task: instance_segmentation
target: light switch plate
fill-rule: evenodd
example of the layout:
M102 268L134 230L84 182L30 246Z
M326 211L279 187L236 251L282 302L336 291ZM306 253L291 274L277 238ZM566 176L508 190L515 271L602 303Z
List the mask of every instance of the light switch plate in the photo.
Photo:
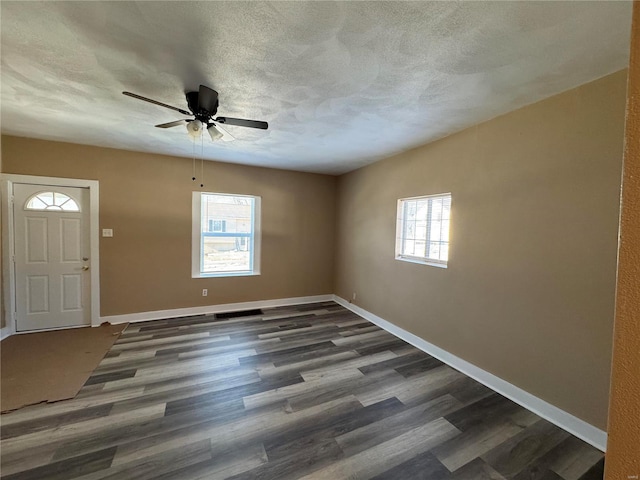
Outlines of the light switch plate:
M105 237L113 237L113 229L102 229L102 236Z

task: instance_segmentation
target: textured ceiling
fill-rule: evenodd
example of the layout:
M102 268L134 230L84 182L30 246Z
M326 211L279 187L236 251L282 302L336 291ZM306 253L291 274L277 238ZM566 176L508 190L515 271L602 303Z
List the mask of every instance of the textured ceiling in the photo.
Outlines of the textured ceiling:
M269 121L269 131L229 126L235 142L204 142L203 158L256 165L333 174L345 172L398 152L438 138L626 67L628 60L631 2L87 2L1 2L1 105L2 133L190 157L195 147L182 126L163 131L152 125L183 118L179 113L123 96L124 89L185 109L184 91L196 90L201 82L219 91L219 115Z

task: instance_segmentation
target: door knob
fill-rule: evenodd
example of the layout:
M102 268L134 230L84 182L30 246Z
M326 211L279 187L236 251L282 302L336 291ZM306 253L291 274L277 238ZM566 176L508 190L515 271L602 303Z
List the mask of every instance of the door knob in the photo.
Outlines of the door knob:
M86 265L82 267L82 270L85 271L89 270L89 266L86 266Z

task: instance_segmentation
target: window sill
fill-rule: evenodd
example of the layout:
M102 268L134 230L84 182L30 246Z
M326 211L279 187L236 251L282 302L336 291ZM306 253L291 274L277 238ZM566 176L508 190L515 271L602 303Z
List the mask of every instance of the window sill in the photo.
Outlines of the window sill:
M447 263L441 263L433 261L428 259L413 257L399 256L395 256L396 260L405 261L405 262L421 264L445 269L448 268Z
M229 277L252 276L259 276L261 272L221 272L219 273L200 273L192 274L192 278L219 278Z

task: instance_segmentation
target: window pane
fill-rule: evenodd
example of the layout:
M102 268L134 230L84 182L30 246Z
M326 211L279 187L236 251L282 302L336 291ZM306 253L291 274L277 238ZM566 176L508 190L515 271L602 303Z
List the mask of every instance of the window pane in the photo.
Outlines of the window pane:
M31 200L27 205L26 209L42 210L46 209L47 205L43 201L36 197L35 197L31 199Z
M406 205L406 219L409 220L415 220L416 214L416 202L414 201L408 201Z
M431 235L430 236L430 240L440 240L441 236L441 222L439 221L432 221L430 231Z
M65 202L69 200L69 197L63 194L54 192L54 205L59 206L60 206Z
M79 207L78 206L73 200L69 199L69 200L62 204L61 206L62 210L67 211L79 211Z
M203 242L203 272L218 272L245 271L251 269L251 259L247 241L242 237L204 237Z
M449 222L450 221L446 220L442 222L440 239L445 242L449 242Z
M442 210L443 206L442 199L437 198L433 198L435 199L432 199L432 220L436 221L440 221L442 218Z
M406 224L405 234L406 238L408 238L412 239L416 238L416 225L414 222L410 222Z
M54 193L52 192L44 192L37 195L38 198L48 205L52 205L54 204L53 197Z
M437 259L441 259L440 256L440 244L437 242L430 242L429 250L429 254L428 257L430 258Z
M428 208L428 201L426 200L421 200L416 202L417 205L416 216L419 219L426 220Z
M415 241L411 239L407 239L404 244L404 248L402 253L406 255L414 255L415 251Z
M253 204L254 200L251 198L227 195L202 194L202 226L210 231L223 231L229 233L251 233Z

